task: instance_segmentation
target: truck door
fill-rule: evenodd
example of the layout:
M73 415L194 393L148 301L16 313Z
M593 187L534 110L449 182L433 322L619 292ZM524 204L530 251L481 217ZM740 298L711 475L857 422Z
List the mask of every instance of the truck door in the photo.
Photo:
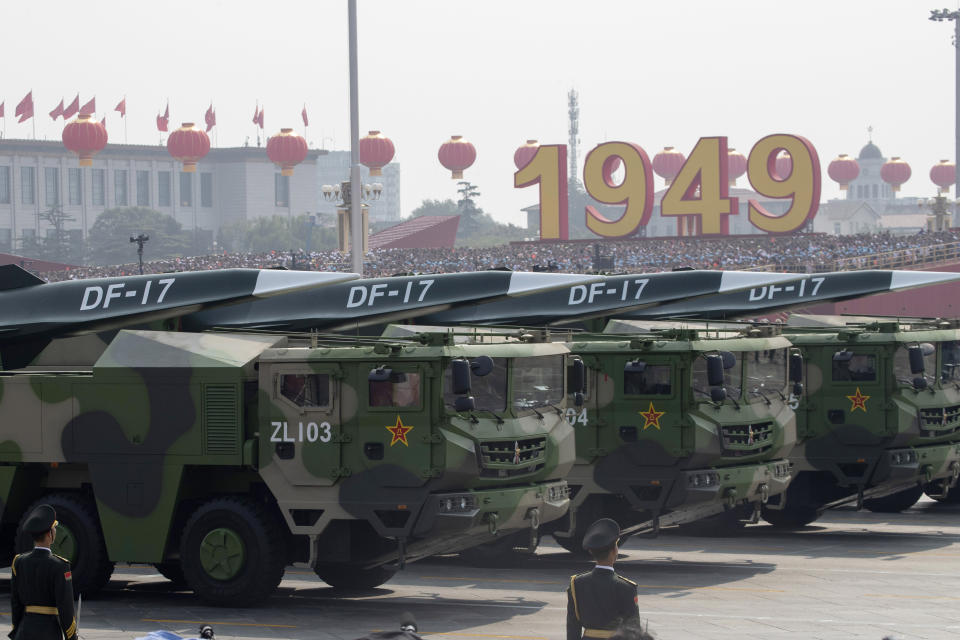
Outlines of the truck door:
M842 349L833 354L831 366L831 391L826 402L821 403L823 424L830 425L840 442L849 445L878 443L880 438L888 435L884 402L885 397L881 355L880 350L865 348Z
M284 477L293 485L306 486L329 486L336 481L341 463L341 413L342 395L340 391L342 373L337 365L320 365L304 363L277 363L261 373L261 399L264 392L269 394L269 402L262 402L260 410L260 465L272 464L280 468Z
M382 486L420 486L433 474L431 460L432 429L430 408L433 395L432 379L425 375L427 370L423 365L412 363L399 363L371 368L358 399L358 441L363 452L364 467L375 471Z
M674 458L681 455L682 445L681 413L675 409L679 406L680 395L672 364L634 359L619 359L619 370L622 376L620 387L617 391L622 394L621 411L617 418L618 434L621 441L650 441L651 447L646 447L647 451L667 453L660 458ZM655 464L656 455L643 463Z

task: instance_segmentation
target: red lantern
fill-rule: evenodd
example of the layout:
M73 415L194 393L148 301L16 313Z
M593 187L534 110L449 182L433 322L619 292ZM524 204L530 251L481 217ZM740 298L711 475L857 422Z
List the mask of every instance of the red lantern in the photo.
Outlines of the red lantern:
M828 165L828 174L830 178L838 183L841 191L847 191L850 182L858 177L860 170L858 162L846 154L841 154Z
M79 156L79 166L84 167L92 165L92 157L104 148L108 140L108 134L103 125L93 120L91 115L82 114L65 126L62 133L62 141L66 148Z
M789 153L785 151L782 151L775 160L775 165L774 170L776 174L776 180L781 181L786 180L792 174L792 159Z
M171 156L183 163L182 172L192 173L196 171L196 163L208 154L210 147L210 141L208 136L204 131L193 128L195 123L183 123L181 127L170 134L167 143L168 150Z
M671 146L656 154L653 159L652 166L655 173L663 178L668 186L680 171L686 159L682 153L676 150Z
M745 156L731 148L728 151L728 177L730 186L735 186L736 180L746 172L747 164L747 160Z
M909 180L912 172L909 164L897 157L893 157L881 167L881 177L883 181L891 185L893 191L898 192L902 184Z
M446 169L451 170L451 179L462 179L464 170L470 167L476 159L476 149L472 144L459 135L455 135L441 146L438 152L438 158L440 162Z
M271 161L281 167L281 176L292 176L294 172L294 167L305 159L308 149L304 138L293 133L293 128L282 128L280 133L269 138L266 145L266 152Z
M529 163L535 155L539 149L539 145L536 139L528 139L525 144L517 148L514 155L514 163L518 170L521 169Z
M955 164L945 159L932 167L930 173L930 179L938 188L941 193L945 193L949 191L950 186L954 183L956 175L956 169Z
M391 162L395 153L395 149L392 141L388 138L382 135L380 131L373 130L359 141L359 156L360 162L369 168L371 176L378 176L382 175L382 168Z

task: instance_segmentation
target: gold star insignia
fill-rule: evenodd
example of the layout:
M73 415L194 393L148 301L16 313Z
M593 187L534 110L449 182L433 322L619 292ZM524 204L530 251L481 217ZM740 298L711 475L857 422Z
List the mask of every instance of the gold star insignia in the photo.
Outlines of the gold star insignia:
M653 403L651 400L648 411L644 412L638 412L645 420L644 430L652 426L658 430L662 430L658 420L667 412L661 411L656 411Z
M399 415L398 414L395 426L386 426L385 428L392 433L392 439L390 443L391 447L400 442L405 446L409 446L407 438L407 433L415 427L411 426L404 426Z
M846 396L852 403L850 411L852 412L859 408L860 409L865 412L867 411L866 402L871 396L862 394L858 386L855 394Z

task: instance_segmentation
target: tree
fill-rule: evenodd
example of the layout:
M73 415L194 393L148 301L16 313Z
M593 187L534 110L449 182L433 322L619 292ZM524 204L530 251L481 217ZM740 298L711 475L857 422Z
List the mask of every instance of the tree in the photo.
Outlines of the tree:
M307 215L301 215L293 217L276 215L274 216L243 220L221 227L218 239L220 246L227 252L251 252L260 253L270 251L303 251L307 249L309 236L309 250L314 251L330 250L336 247L336 229L317 224L317 218L312 225Z
M423 216L446 216L458 214L458 206L452 199L440 200L436 200L424 199L422 204L411 212L411 218Z
M120 264L133 262L136 258L136 252L129 240L142 232L151 238L145 250L146 260L186 255L192 244L192 234L183 232L180 223L170 216L148 208L137 207L107 209L98 216L88 235L88 247L90 255L90 262L94 264Z
M70 263L82 261L83 255L82 239L79 243L75 239L78 234L71 234L66 228L66 223L74 221L75 217L65 214L59 205L52 205L50 209L39 214L40 219L46 221L52 228L52 232L42 239L39 246L39 257L56 262ZM78 235L82 238L82 233Z

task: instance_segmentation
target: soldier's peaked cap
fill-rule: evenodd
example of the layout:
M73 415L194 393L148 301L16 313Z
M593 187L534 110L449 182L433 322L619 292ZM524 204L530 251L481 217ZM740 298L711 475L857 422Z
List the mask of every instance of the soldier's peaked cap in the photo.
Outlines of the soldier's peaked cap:
M620 535L620 529L617 522L609 518L603 518L594 522L587 530L582 545L585 550L595 549L604 549L612 546Z
M43 504L36 507L29 515L23 526L23 530L28 533L35 534L45 533L47 531L57 523L56 517L56 513L53 507L47 504Z

